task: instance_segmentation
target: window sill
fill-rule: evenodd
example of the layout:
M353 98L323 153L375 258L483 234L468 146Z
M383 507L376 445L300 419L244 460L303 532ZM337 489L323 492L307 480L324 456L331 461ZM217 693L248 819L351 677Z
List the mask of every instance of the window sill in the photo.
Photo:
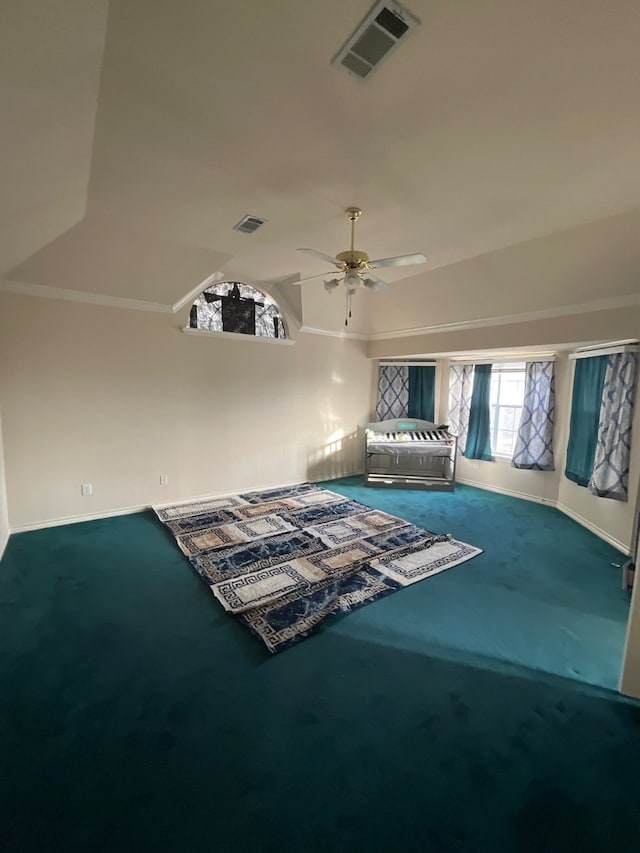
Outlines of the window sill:
M485 459L468 459L463 456L464 459L469 462L478 463L485 462L489 464L496 462L503 464L510 464L512 457L493 453L492 455L492 459L489 460Z
M185 327L181 329L183 333L190 336L202 336L222 338L264 343L280 345L293 345L295 342L290 338L280 339L254 335L221 331L212 331L204 329L193 329L189 327Z
M511 466L512 458L511 456L502 455L494 454L494 461L499 463L505 465L505 464ZM520 468L514 468L515 471L519 471L537 473L548 473L546 472L541 472L536 469Z
M494 461L504 464L510 464L512 460L512 457L508 455L493 453Z

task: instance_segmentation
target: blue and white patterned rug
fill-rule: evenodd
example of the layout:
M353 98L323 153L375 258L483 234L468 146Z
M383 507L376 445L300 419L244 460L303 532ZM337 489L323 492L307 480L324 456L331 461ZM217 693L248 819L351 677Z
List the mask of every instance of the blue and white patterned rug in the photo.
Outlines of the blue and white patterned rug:
M309 483L153 509L175 537L178 545L224 608L252 630L274 654L306 638L331 614L348 612L468 560L482 552L479 548L418 528L408 522Z

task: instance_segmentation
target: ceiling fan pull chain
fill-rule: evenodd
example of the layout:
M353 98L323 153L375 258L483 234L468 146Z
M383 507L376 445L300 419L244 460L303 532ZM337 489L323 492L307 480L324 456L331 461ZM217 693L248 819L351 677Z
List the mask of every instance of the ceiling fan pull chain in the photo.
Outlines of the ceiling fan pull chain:
M348 319L350 319L352 315L351 308L352 294L347 290L346 297L345 320L345 327L349 326L348 325Z

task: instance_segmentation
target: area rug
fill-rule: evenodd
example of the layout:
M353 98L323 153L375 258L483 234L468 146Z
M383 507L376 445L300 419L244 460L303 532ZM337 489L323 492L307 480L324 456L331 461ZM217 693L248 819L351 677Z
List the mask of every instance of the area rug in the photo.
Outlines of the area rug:
M280 652L310 635L330 615L349 612L466 561L481 553L480 549L454 539L450 534L437 534L420 528L402 519L374 509L310 483L162 507L153 509L225 610L249 628L272 653Z

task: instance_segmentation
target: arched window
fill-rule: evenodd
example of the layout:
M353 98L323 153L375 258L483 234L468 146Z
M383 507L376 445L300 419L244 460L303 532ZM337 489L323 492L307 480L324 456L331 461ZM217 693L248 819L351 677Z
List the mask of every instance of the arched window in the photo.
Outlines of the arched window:
M216 283L205 289L191 306L189 328L219 332L230 332L276 339L287 339L285 323L276 303L272 298L253 287L240 282L227 281Z

